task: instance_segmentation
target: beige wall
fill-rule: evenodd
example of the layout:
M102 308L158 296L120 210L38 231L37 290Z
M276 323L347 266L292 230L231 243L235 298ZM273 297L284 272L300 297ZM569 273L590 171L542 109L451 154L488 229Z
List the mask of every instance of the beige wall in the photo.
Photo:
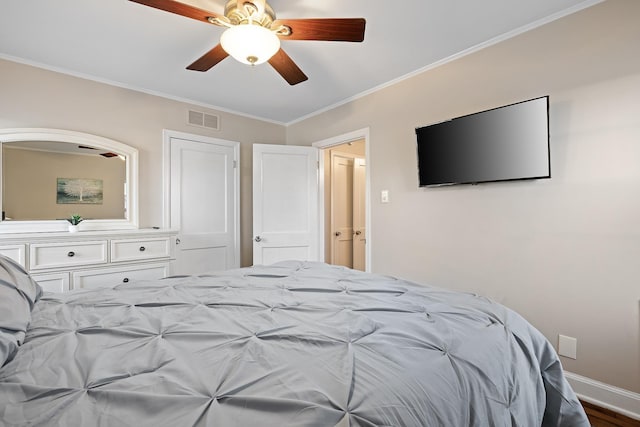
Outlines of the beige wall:
M372 209L372 270L445 287L482 293L520 312L555 344L559 333L578 338L578 360L562 359L566 370L640 393L640 54L640 2L633 0L611 0L462 58L288 127L287 143L305 145L369 126ZM543 95L550 95L550 118L552 179L547 180L421 189L417 188L415 128L442 120ZM379 201L381 189L389 189L391 203L382 205Z
M124 219L124 185L126 177L125 162L118 157L107 158L97 155L84 155L27 150L4 147L2 157L3 201L2 206L8 218L23 220L42 220L67 218L74 214L78 214L87 219ZM86 178L103 180L103 201L99 204L57 204L57 182L57 178Z
M287 131L284 126L224 112L209 110L199 106L180 102L20 64L0 59L0 128L35 127L64 129L89 133L113 139L135 147L139 150L139 207L141 227L162 226L162 130L167 129L241 142L241 253L242 265L252 264L251 243L252 226L251 221L252 202L251 197L251 144L256 142L263 143L284 143ZM186 125L188 108L220 115L221 131L216 131ZM203 86L203 90L214 90Z

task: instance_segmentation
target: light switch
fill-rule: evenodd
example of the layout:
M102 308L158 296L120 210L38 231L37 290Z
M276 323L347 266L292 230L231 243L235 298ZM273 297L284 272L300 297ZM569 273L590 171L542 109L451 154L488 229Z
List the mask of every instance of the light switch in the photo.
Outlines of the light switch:
M382 190L381 193L381 203L389 203L389 191L387 190Z

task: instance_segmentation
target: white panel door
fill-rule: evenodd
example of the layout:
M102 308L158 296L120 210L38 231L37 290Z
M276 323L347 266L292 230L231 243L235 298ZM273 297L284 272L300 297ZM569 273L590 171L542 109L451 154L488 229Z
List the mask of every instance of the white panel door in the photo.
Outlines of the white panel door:
M253 264L268 264L289 259L315 261L319 260L318 181L318 149L311 147L253 144Z
M239 219L238 204L239 174L237 173L239 144L221 140L217 143L173 137L169 138L170 150L170 227L180 229L176 242L176 260L172 274L198 274L210 271L239 267Z

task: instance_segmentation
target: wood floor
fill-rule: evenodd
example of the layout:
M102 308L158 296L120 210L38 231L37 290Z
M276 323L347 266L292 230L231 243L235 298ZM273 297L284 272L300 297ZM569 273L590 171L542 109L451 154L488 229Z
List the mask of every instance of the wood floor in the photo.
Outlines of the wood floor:
M596 406L587 402L581 401L582 404L590 420L592 427L640 427L640 421L632 419L607 409Z

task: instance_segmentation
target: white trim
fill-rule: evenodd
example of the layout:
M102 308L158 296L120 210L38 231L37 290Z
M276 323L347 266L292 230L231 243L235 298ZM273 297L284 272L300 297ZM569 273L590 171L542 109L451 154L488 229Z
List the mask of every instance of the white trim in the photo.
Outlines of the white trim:
M49 141L64 142L90 146L124 155L127 159L126 164L127 202L126 209L126 219L119 219L87 220L82 223L81 230L116 230L137 229L139 225L138 208L138 149L112 139L90 134L68 130L44 128L9 128L0 130L0 145L5 142L36 141ZM64 220L43 220L41 221L6 221L0 222L0 233L37 232L44 232L67 231L68 223ZM0 209L2 192L0 188ZM2 179L0 174L0 184ZM0 172L2 168L0 164Z
M366 203L366 215L365 224L366 230L365 237L366 241L365 254L365 269L368 273L372 271L372 246L373 242L371 236L371 180L370 143L370 129L367 127L312 143L312 146L321 150L361 139L365 139L366 187L365 195ZM324 155L319 155L319 196L318 204L319 210L319 215L318 220L320 225L319 234L319 247L321 258L324 259L325 248L324 239L325 230L324 223L325 212L324 193L325 186L324 179L324 173L320 173L320 171L324 171Z
M640 394L606 384L580 375L565 371L565 376L576 394L580 399L604 408L609 409L628 417L638 420L640 420Z
M605 0L585 0L584 2L546 17L505 33L444 58L418 69L345 99L288 122L287 121L286 126L292 125L349 103L423 73L441 66L453 61L524 33L597 4Z
M228 147L233 147L234 153L234 207L236 214L234 221L234 245L235 267L241 266L241 250L240 227L241 218L240 205L240 142L233 141L176 131L164 129L163 132L163 204L163 228L171 228L171 208L170 204L171 196L171 155L171 139L173 138L209 144L220 145Z

